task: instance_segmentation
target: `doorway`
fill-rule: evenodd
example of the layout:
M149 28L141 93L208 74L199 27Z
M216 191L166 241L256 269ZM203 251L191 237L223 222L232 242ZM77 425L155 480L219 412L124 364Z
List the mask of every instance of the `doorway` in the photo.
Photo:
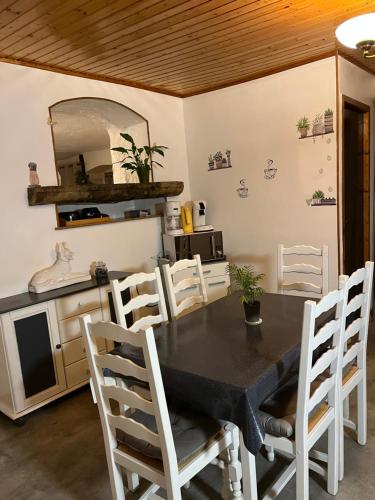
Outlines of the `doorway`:
M348 275L364 265L365 261L370 259L370 159L369 142L370 132L369 128L370 120L370 107L343 95L343 143L342 147L343 155L343 185L342 189L343 229L343 272Z

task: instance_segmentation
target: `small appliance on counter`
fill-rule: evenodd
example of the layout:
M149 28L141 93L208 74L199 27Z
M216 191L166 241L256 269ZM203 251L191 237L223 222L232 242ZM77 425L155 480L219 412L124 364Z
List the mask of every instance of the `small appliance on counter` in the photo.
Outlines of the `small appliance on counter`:
M166 235L174 236L183 235L184 232L181 226L181 207L180 202L176 201L169 201L164 203L163 209L164 213L164 229Z
M192 215L191 208L186 206L182 206L184 207L181 207L181 220L184 234L194 233L193 232L193 228Z
M163 234L163 238L164 256L174 262L183 259L192 259L195 254L200 254L202 262L219 261L225 260L226 257L223 248L223 238L222 231L208 231L206 232L201 232L174 236L167 234Z
M193 201L193 224L194 232L198 232L213 231L213 226L206 224L206 209L207 203L203 200Z

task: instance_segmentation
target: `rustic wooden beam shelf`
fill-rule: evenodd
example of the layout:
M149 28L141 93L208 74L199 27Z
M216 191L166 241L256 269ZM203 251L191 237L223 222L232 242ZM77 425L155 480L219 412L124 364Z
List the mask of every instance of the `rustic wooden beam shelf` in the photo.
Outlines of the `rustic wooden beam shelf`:
M114 203L139 199L162 198L178 195L182 193L184 187L184 183L179 181L172 181L168 182L132 183L127 184L99 185L87 185L63 187L61 186L36 186L28 188L28 201L30 206L52 204L77 204L100 203Z

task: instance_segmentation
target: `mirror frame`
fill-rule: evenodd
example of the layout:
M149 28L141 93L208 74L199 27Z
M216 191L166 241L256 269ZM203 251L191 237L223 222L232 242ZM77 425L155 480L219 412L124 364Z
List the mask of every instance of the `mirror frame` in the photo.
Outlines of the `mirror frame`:
M150 140L149 121L142 115L136 111L129 107L117 101L108 98L96 97L85 96L81 97L75 97L68 99L64 99L56 102L48 107L49 114L49 118L48 123L49 124L52 138L52 142L54 154L55 169L57 181L57 186L62 186L59 180L59 176L57 166L56 150L55 143L55 139L53 129L52 109L59 104L70 101L88 99L95 99L109 102L117 104L121 106L126 109L131 111L141 118L146 122L148 145L151 146ZM151 164L151 181L149 182L154 182L153 168Z

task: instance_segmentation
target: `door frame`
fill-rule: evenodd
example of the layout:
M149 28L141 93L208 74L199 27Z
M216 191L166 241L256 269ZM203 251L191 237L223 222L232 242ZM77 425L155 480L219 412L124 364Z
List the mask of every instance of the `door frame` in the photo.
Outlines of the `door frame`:
M345 172L345 160L344 156L345 148L345 108L349 107L363 114L364 123L363 144L363 160L362 164L363 172L363 184L367 186L367 190L363 190L367 193L364 200L363 212L364 230L363 234L364 252L364 261L371 259L371 243L370 238L371 233L370 229L371 225L371 201L374 190L371 184L370 136L371 132L370 128L371 118L371 110L370 106L343 94L342 95L341 123L342 129L342 144L341 148L342 154L342 158L341 207L341 213L342 227L341 231L342 245L342 272L346 273L344 268L345 262Z

